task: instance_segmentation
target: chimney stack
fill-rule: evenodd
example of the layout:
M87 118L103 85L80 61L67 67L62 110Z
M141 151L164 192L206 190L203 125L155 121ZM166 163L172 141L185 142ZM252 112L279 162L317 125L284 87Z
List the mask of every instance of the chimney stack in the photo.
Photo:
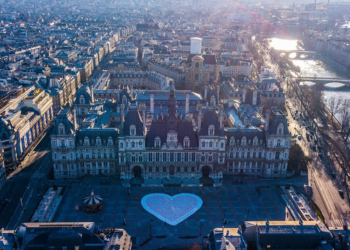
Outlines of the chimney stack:
M219 105L220 95L220 87L218 84L217 89L217 102Z
M257 89L254 88L253 93L253 98L252 105L257 105L257 96L258 94Z
M198 120L197 131L200 132L201 128L202 113L202 104L199 104L198 107Z
M121 128L124 129L124 122L125 118L124 111L125 105L123 104L121 104Z
M154 111L154 94L151 94L150 97L150 111L153 115Z
M143 104L141 106L142 113L143 125L143 131L146 132L146 117L145 112L146 114L145 110L146 112L146 106L147 105Z
M220 124L220 130L223 126L223 106L221 103L220 108L220 118L219 116L220 122L219 120Z
M208 86L205 86L204 98L206 101L207 98Z
M76 111L74 108L72 112L73 112L73 128L75 132L78 128L76 118Z
M187 115L189 112L189 94L186 94L186 101L185 114Z
M93 85L92 83L90 88L91 92L91 102L94 103L94 92Z
M243 103L245 103L246 99L247 90L245 87L243 90Z
M270 110L268 110L266 111L265 126L265 131L268 131L269 127L270 112Z

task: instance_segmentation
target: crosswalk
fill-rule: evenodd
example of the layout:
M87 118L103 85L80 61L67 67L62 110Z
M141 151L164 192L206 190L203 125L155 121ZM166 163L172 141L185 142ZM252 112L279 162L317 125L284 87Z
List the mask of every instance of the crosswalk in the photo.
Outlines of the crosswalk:
M330 227L334 227L341 228L345 225L348 225L346 226L350 227L350 223L346 220L340 219L332 219L334 220L329 220Z

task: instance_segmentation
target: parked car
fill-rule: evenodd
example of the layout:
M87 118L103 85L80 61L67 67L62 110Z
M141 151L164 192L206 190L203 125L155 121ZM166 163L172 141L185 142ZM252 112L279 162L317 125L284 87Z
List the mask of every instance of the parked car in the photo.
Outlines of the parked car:
M301 140L302 138L302 136L300 135L298 135L298 139Z

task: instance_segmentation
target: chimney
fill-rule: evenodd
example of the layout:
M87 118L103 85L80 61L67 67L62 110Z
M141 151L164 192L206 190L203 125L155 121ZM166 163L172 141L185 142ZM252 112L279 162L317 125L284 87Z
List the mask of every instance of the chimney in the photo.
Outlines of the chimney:
M121 104L121 129L124 129L124 118L125 120L124 111L125 105L123 104Z
M243 90L243 103L245 103L247 90L245 87Z
M199 104L198 107L198 120L197 131L200 132L201 128L202 113L202 104Z
M90 87L91 95L91 102L94 103L94 92L93 85L92 83Z
M145 110L146 112L146 105L144 104L141 105L142 113L143 126L143 130L145 133L146 129L146 117L145 112L146 114Z
M253 93L253 98L252 105L257 105L257 93L258 95L257 89L254 88Z
M268 131L269 127L270 112L269 110L266 111L265 126L265 131Z
M189 112L189 94L186 94L186 99L185 114L187 115Z
M78 128L76 118L76 111L74 108L72 112L73 112L73 128L75 132Z
M223 106L221 103L220 108L220 115L219 119L220 125L220 130L223 126Z
M219 105L220 95L220 87L218 84L217 89L217 102Z
M205 86L204 98L206 101L207 98L208 86Z
M150 111L153 115L154 111L154 94L151 94L150 97Z

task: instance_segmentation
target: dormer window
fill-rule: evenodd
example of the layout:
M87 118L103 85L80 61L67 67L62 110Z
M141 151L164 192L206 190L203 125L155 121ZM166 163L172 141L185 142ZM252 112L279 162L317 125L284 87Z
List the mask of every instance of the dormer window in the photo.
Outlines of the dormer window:
M242 146L246 145L246 137L243 137L241 143Z
M85 99L83 95L81 95L79 99L80 100L80 104L85 104Z
M199 66L199 62L196 62L195 64L195 68L197 68L198 70Z
M86 136L84 139L84 144L85 146L89 146L90 145L89 138Z
M64 135L65 133L65 127L61 122L58 127L59 136L60 135Z
M283 133L284 127L282 123L281 122L278 126L277 130L277 134L282 135Z
M213 142L211 141L210 140L209 145L210 148L213 147Z
M190 146L190 141L189 137L186 136L184 139L184 140L183 144L184 148L189 148Z
M130 135L132 135L132 136L136 135L136 126L134 125L130 125Z
M160 148L161 142L160 137L156 137L155 140L154 144L155 142L155 148Z
M101 139L102 138L98 137L96 139L96 146L101 146Z
M281 140L278 140L277 142L277 146L280 147L281 145Z
M254 137L253 141L253 145L256 146L258 145L258 138L256 137Z
M212 136L213 135L214 135L215 128L214 125L209 125L208 131L208 135Z
M211 106L215 106L216 100L216 98L213 94L210 99L210 104Z
M124 94L122 98L122 103L125 104L127 104L127 98Z
M234 145L235 143L235 138L233 137L231 137L230 141L230 145Z
M120 148L123 149L124 145L121 141L120 146Z

